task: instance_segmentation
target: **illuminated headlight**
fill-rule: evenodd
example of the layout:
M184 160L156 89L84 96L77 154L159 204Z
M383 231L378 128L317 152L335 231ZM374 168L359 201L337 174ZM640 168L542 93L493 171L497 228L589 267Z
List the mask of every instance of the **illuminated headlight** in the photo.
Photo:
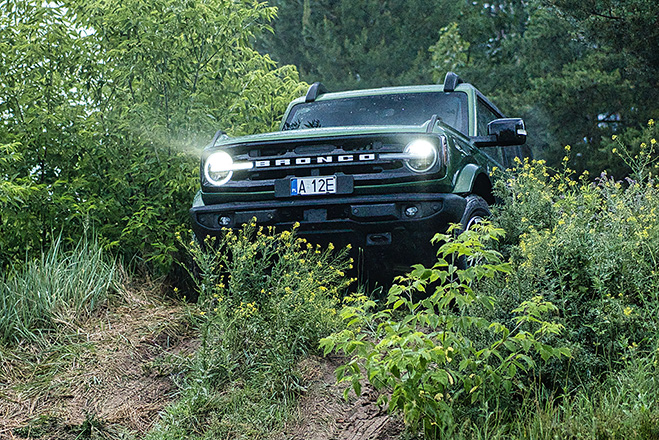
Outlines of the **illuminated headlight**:
M411 170L415 172L421 173L429 171L437 162L437 149L431 142L421 139L417 139L408 144L404 150L404 154L407 156L406 163Z
M233 172L233 159L229 154L223 151L219 151L208 156L204 165L204 174L207 181L212 184L218 186L223 185L231 179Z

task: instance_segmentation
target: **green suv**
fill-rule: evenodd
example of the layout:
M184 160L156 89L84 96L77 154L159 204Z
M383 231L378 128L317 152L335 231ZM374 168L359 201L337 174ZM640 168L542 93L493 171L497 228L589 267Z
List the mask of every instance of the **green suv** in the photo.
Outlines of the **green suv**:
M218 235L223 228L238 228L255 217L259 224L285 229L299 221L298 235L318 243L352 244L366 263L387 270L406 270L413 263L432 263L435 253L429 241L435 233L445 231L449 224L459 222L466 228L489 213L488 205L494 202L490 173L494 167L506 167L514 157L525 157L526 131L522 119L507 118L473 86L464 82L455 74L449 71L443 85L397 87L330 93L319 83L312 84L306 95L291 102L283 118L281 131L229 139L221 130L201 155L201 188L190 211L196 236Z

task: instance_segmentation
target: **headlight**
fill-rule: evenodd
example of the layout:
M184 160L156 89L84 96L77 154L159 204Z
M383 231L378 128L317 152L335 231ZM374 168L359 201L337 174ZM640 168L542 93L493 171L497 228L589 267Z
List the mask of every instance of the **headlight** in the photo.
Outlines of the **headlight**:
M212 184L218 186L224 185L226 183L231 179L233 172L233 159L229 154L223 151L219 151L208 156L204 165L204 174L207 181Z
M404 154L408 157L406 161L407 166L414 172L421 173L429 171L437 162L437 149L431 142L421 139L417 139L408 144L404 150Z

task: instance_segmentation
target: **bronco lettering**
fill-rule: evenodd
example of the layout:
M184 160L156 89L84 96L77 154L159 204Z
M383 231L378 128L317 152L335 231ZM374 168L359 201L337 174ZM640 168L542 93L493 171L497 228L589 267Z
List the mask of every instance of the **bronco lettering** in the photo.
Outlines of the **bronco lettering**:
M355 161L366 162L376 160L376 155L372 153L367 153L358 155L354 154L331 156L303 157L299 158L295 158L295 165L303 165L333 163L335 160L339 162L351 162ZM273 161L269 160L262 160L254 161L254 166L257 168L265 168L273 166L291 166L291 159L278 159Z

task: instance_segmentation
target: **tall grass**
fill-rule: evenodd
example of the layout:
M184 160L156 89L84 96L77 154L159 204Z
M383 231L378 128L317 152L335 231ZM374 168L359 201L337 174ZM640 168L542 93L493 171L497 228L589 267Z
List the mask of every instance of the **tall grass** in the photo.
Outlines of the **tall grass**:
M656 367L656 356L633 359L626 368L615 373L602 383L582 388L570 395L552 396L548 398L537 390L529 390L520 408L512 413L502 406L484 406L481 413L473 417L466 416L456 420L452 425L446 426L440 438L455 440L546 440L569 439L618 440L659 440L659 372Z
M626 368L612 375L601 384L581 389L573 396L565 396L557 402L548 402L543 405L534 404L532 399L528 400L526 411L521 411L515 425L507 438L531 438L535 439L578 438L633 440L659 439L659 375L652 359L642 358L629 363Z
M6 345L18 344L24 341L35 342L42 340L60 329L74 326L93 313L107 298L109 292L114 284L116 276L114 264L105 256L97 242L82 239L71 252L65 252L62 248L61 240L55 241L48 252L43 254L39 259L26 263L23 267L12 269L4 276L0 277L0 343Z

